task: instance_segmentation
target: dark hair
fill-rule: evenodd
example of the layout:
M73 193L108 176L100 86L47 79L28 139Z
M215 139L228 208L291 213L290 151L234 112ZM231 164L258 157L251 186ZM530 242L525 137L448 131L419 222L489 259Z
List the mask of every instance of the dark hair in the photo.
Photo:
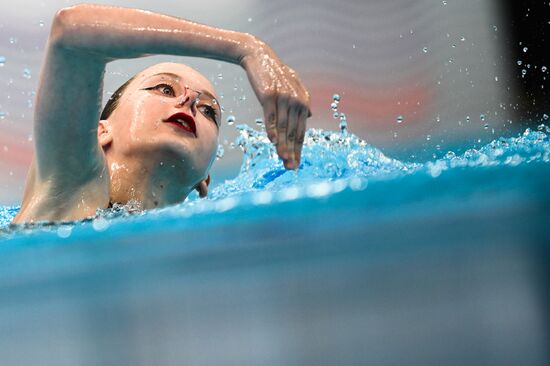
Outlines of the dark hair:
M118 106L119 100L126 88L135 77L134 75L133 77L128 80L117 89L112 95L107 102L101 114L100 118L101 120L105 120L109 118L109 117L116 108Z

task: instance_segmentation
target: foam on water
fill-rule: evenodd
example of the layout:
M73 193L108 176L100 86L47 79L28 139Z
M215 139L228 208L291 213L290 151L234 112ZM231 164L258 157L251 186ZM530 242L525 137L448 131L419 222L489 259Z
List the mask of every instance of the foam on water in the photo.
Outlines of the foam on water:
M154 219L164 215L186 217L203 212L224 212L242 204L262 205L308 197L317 198L334 194L346 189L357 190L366 189L369 181L387 181L408 175L424 175L435 178L449 169L477 169L485 167L508 166L550 161L550 127L541 124L536 131L528 129L517 137L499 138L478 149L469 149L459 156L450 150L443 158L423 163L403 162L386 156L379 150L343 128L338 132L311 128L306 133L299 171L287 171L278 157L263 128L258 130L246 125L238 125L239 136L234 143L242 149L244 156L239 174L234 178L214 188L207 199L199 199L194 195L182 204L162 209L140 212L122 206L107 210L98 210L97 217L75 223L42 223L25 228L14 229L18 231L34 229L38 226L45 230L56 230L59 237L71 236L71 227L76 224L91 225L97 231L104 231L117 220L123 220L136 214L149 216ZM19 207L0 207L0 228L6 229Z

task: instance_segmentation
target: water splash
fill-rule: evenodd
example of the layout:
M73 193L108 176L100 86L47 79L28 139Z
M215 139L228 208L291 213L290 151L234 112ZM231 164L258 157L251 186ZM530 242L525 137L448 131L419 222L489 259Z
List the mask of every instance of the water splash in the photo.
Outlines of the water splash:
M224 212L245 202L258 205L310 197L318 198L337 193L345 189L360 190L366 188L371 181L389 181L406 175L421 174L436 178L448 170L504 166L515 166L536 162L550 162L550 127L544 124L539 125L536 131L529 129L515 137L499 138L478 149L472 147L461 154L449 151L442 158L422 163L404 162L388 157L379 150L343 127L340 119L340 131L334 131L311 128L306 132L299 171L286 170L269 140L262 125L258 126L259 130L243 124L235 126L239 134L233 144L243 150L243 161L238 175L213 189L207 199L192 198L181 204L163 209L144 212L137 204L119 205L109 209L99 210L94 218L73 223L41 223L25 226L22 231L39 228L55 231L61 239L70 236L74 225L90 225L97 232L108 230L115 220L137 215L162 215L168 212L184 217L203 212ZM0 228L7 228L19 207L0 207ZM332 102L338 104L340 97L335 95ZM345 118L344 113L336 112ZM480 119L484 120L485 116L481 114Z
M537 131L527 130L517 137L505 138L501 137L478 149L472 148L459 155L451 151L447 152L443 158L423 163L403 162L386 156L379 150L352 133L341 133L319 129L309 129L306 133L302 155L302 161L298 172L285 170L281 160L277 156L275 149L269 142L265 132L256 130L246 125L238 125L239 136L235 142L243 150L244 158L240 172L235 179L227 181L213 190L211 199L218 199L235 194L263 190L276 191L293 186L315 183L357 179L367 180L372 179L389 180L399 176L416 173L420 174L425 173L437 178L443 171L455 168L473 167L512 166L537 161L550 162L550 127L541 124Z

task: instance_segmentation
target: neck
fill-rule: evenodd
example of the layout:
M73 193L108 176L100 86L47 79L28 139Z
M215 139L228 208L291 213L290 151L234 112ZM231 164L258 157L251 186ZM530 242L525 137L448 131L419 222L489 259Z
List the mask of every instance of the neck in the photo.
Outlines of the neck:
M193 187L181 182L189 182L186 176L185 169L175 162L162 162L156 159L149 159L146 161L142 159L132 159L125 158L123 163L108 159L110 174L110 198L112 203L126 204L131 203L137 204L141 209L147 209L166 206L184 201L188 194L192 191Z

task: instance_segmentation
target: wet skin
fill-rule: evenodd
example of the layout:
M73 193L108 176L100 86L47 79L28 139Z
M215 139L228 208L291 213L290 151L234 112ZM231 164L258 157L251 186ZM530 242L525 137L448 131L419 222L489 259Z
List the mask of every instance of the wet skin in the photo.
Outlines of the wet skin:
M288 169L294 169L299 165L306 120L310 114L309 94L294 71L284 64L267 44L251 35L219 29L160 14L134 9L83 4L60 10L53 20L35 106L34 127L35 156L28 176L22 206L13 223L41 220L76 220L94 215L98 208L105 208L114 202L123 204L134 201L144 208L160 207L183 201L194 188L206 196L209 179L208 172L215 156L219 129L206 102L217 95L209 81L197 71L181 64L167 63L155 65L139 73L129 84L120 99L119 104L108 119L99 121L105 67L108 62L122 58L133 58L156 54L168 54L205 57L238 64L243 67L264 110L267 132ZM168 118L176 114L194 119L192 133L188 123L166 122Z

